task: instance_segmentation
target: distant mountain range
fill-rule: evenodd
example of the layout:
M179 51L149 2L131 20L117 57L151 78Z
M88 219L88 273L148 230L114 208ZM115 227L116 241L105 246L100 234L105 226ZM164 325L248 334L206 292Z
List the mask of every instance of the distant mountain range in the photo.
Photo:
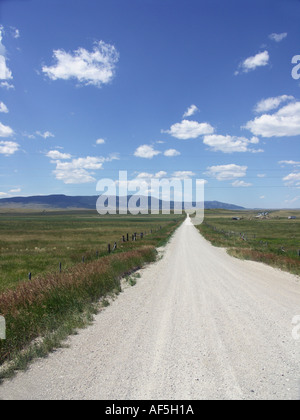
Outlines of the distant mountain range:
M0 199L0 208L5 208L16 209L20 208L31 209L43 209L47 210L56 209L96 209L96 203L99 197L100 196L77 196L55 195L49 195L46 196L16 197ZM204 207L207 209L217 209L240 210L246 209L243 207L217 201L205 201ZM162 208L163 202L162 200L154 199L156 205ZM148 207L151 208L151 199L149 196L148 201ZM187 203L186 208L192 207L192 203ZM174 209L174 203L171 202L171 209ZM117 208L119 204L119 199L117 196ZM129 199L132 196L127 196L127 203Z

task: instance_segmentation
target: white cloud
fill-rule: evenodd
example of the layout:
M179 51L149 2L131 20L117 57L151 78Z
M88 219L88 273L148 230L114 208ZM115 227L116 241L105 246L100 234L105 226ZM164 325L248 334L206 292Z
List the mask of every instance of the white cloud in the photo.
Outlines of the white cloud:
M1 123L0 124L0 137L9 137L13 135L14 133L14 131L8 126L6 126Z
M300 187L300 172L294 172L292 173L291 173L282 179L284 180L287 186L293 186Z
M51 159L56 160L66 160L71 159L71 155L70 154L62 153L56 150L51 150L53 151L50 151L45 155Z
M288 34L286 33L279 33L281 34L275 33L273 33L269 35L269 38L274 41L276 42L280 42L281 41L285 38L286 38Z
M168 172L162 171L160 171L154 174L154 178L158 179L161 178L166 177L167 173Z
M70 162L62 162L59 160L55 161L56 165L56 168L53 172L58 180L62 181L66 184L80 184L94 182L97 180L92 176L94 173L89 171L102 169L104 158L93 157L89 157L84 158L80 158L74 159Z
M57 179L62 181L66 184L80 184L94 182L97 180L94 177L95 171L103 168L103 162L110 162L113 160L119 159L117 155L113 154L107 157L93 157L89 156L72 159L71 155L66 153L62 153L56 150L54 150L47 153L46 156L50 158L52 163L53 163L57 166L53 172L56 178ZM62 162L62 160L67 160L67 162Z
M0 102L0 112L3 113L7 113L9 112L7 106L2 102Z
M248 147L252 144L256 144L260 141L257 137L253 137L253 138L249 140L244 137L239 137L227 135L226 136L222 135L206 135L203 141L205 145L207 145L212 148L213 151L220 151L224 153L243 152L258 152L263 151L260 149L256 150Z
M0 154L2 154L6 156L8 156L12 155L19 150L19 144L15 142L7 141L0 141Z
M3 33L3 26L0 25L0 80L4 80L5 81L13 79L11 70L8 68L5 55L6 55L6 50L3 44L2 45Z
M105 140L101 138L100 138L96 140L96 144L98 145L105 144Z
M269 61L269 55L268 51L264 51L260 53L259 53L254 56L249 57L242 62L239 66L240 71L236 70L235 75L239 74L240 72L245 73L247 73L254 70L258 67L262 67L268 65Z
M299 161L287 160L284 160L277 162L282 165L287 165L300 166L300 162Z
M290 95L281 95L281 96L264 99L257 103L254 109L255 112L260 113L266 112L270 111L279 107L283 102L292 101L296 98Z
M167 172L163 171L160 171L154 174L145 172L139 173L136 177L136 179L145 179L149 180L153 178L155 179L159 179L167 176Z
M288 204L292 204L296 202L300 199L300 196L297 196L292 199L289 199L288 201L288 199L284 201L284 202Z
M237 180L233 182L232 185L234 187L249 187L253 185L250 183L248 183L242 180Z
M20 193L21 192L21 188L14 188L16 189L11 189L9 192L13 194Z
M138 147L134 153L134 156L149 159L151 159L162 152L155 150L153 146L149 145L142 145Z
M8 196L8 194L4 192L0 192L0 198L4 198Z
M12 72L10 70L7 66L6 62L6 58L2 55L0 55L0 80L9 80L13 78L12 76Z
M43 133L39 131L36 131L36 135L37 135L45 139L52 137L55 137L54 134L50 133L52 132L47 131Z
M173 177L178 178L185 179L189 179L191 177L195 176L196 174L191 171L175 171L172 175Z
M241 178L246 176L247 166L241 166L234 164L228 164L226 165L220 165L212 166L207 168L208 170L206 174L220 181L224 181L231 180L238 178Z
M10 89L14 89L15 88L13 84L11 84L6 81L5 82L1 82L0 85L0 87L5 88L8 90Z
M12 34L13 38L17 39L20 38L20 33L19 29L12 27L11 28L13 32Z
M196 105L191 105L186 111L183 116L183 118L192 116L193 115L198 111L199 111Z
M164 156L169 157L179 156L180 154L180 152L175 149L169 149L164 152Z
M163 133L167 133L176 138L184 140L196 138L202 135L208 134L212 134L214 132L214 128L210 124L206 123L199 123L195 121L184 120L180 123L177 123L171 126L169 130L161 131Z
M56 80L61 79L66 80L71 79L75 79L81 84L86 86L89 85L99 87L110 82L114 78L116 64L119 58L119 55L115 47L102 41L94 43L93 51L88 51L83 48L79 48L71 53L66 52L63 50L54 50L53 55L57 62L52 66L43 66L42 71L52 80Z
M276 137L295 136L300 134L300 102L295 102L287 105L283 107L273 114L264 114L247 123L244 128L249 129L254 135L258 135L269 138L272 137Z
M82 169L73 169L70 171L68 171L64 169L56 169L54 172L55 175L57 180L61 180L62 181L66 184L78 184L91 183L96 181L96 179L89 174L86 170Z

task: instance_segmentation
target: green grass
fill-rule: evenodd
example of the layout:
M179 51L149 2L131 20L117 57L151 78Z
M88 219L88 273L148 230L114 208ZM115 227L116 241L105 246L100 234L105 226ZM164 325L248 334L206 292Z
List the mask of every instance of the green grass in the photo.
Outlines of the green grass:
M300 275L300 259L298 255L300 248L300 211L271 211L267 218L255 218L258 212L246 211L206 210L205 215L205 219L203 224L197 227L201 233L214 245L228 248L229 254L241 258L264 262L275 267L280 268L295 274ZM295 215L296 219L292 220L288 220L288 215ZM233 217L240 217L240 220L232 220Z
M92 213L77 213L44 215L36 214L1 215L0 229L1 235L1 270L0 315L4 316L6 323L6 340L0 340L0 380L18 370L25 368L33 358L46 356L48 352L58 347L67 336L91 322L95 313L108 302L108 296L121 292L121 278L127 275L129 284L134 286L139 275L131 274L144 265L156 259L156 248L166 242L170 236L183 220L183 216L118 216L100 217ZM107 251L107 242L112 244L116 241L118 246L116 250L109 255ZM130 240L134 232L147 234L135 241ZM122 236L129 233L130 241L122 243ZM62 272L57 271L59 262L64 263ZM32 280L25 279L29 271L33 272ZM100 252L96 259L96 251ZM84 254L85 262L81 262Z
M125 250L136 249L141 243L139 235L142 232L147 232L142 241L146 243L156 245L159 240L164 240L166 229L181 218L177 216L150 215L146 216L100 216L94 212L56 212L45 215L40 213L18 214L14 215L8 214L0 214L0 293L6 289L14 287L22 281L28 279L28 273L32 272L32 277L59 270L59 262L64 270L82 261L83 256L86 262L96 259L96 255L101 256L107 254L107 246L110 242L112 247L115 241L118 245L118 252ZM130 242L122 243L122 236L128 233ZM130 241L134 232L138 233L138 241L134 242ZM158 231L162 227L162 238ZM149 235L152 228L153 234Z

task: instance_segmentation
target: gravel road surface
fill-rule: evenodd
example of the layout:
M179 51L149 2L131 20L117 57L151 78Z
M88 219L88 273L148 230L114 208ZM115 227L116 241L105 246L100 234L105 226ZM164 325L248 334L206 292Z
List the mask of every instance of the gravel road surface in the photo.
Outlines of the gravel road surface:
M293 338L292 318L300 314L300 278L259 263L238 260L227 255L225 250L211 246L198 232L188 218L163 250L163 258L141 270L141 277L135 286L127 286L112 304L96 316L94 324L68 339L69 347L58 350L45 359L39 359L27 370L0 386L0 399L56 399L112 400L131 399L165 400L186 399L190 400L211 399L300 399L300 339Z

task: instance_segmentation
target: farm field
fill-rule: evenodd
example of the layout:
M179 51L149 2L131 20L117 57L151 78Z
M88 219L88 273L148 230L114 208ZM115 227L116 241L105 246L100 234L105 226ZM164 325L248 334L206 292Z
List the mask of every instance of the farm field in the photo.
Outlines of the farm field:
M228 253L239 258L263 262L274 267L280 268L295 274L300 275L300 258L299 254L300 246L300 210L286 210L270 211L267 215L258 217L261 211L239 211L217 210L206 210L204 223L197 227L203 236L210 241L213 245L228 248ZM295 219L288 219L289 216L295 217Z
M0 219L0 293L6 289L15 287L20 282L28 279L28 274L31 273L33 278L38 275L59 270L60 262L63 269L67 269L74 265L83 261L88 262L107 254L108 244L113 248L114 243L117 242L117 252L131 250L140 247L141 243L156 246L171 225L179 221L182 216L171 215L101 216L94 211L61 211L44 213L38 212L22 212L12 213L1 211ZM137 233L137 241L132 241L133 233ZM127 233L130 241L123 243L123 234L127 240ZM140 233L146 233L141 242Z
M33 358L44 356L54 349L60 346L62 341L82 327L86 326L111 296L115 296L122 291L121 280L124 276L130 286L135 286L135 279L129 277L133 272L156 259L156 248L164 244L170 235L183 220L184 216L165 215L111 216L100 216L94 211L63 211L47 213L36 212L0 213L0 315L6 320L6 339L0 341L0 380L16 370L25 368ZM4 362L9 362L8 368L1 369ZM29 280L28 271L33 275ZM136 233L136 241L131 237ZM108 253L108 244L112 246ZM62 267L61 272L59 268L60 262ZM112 247L116 242L117 248Z

